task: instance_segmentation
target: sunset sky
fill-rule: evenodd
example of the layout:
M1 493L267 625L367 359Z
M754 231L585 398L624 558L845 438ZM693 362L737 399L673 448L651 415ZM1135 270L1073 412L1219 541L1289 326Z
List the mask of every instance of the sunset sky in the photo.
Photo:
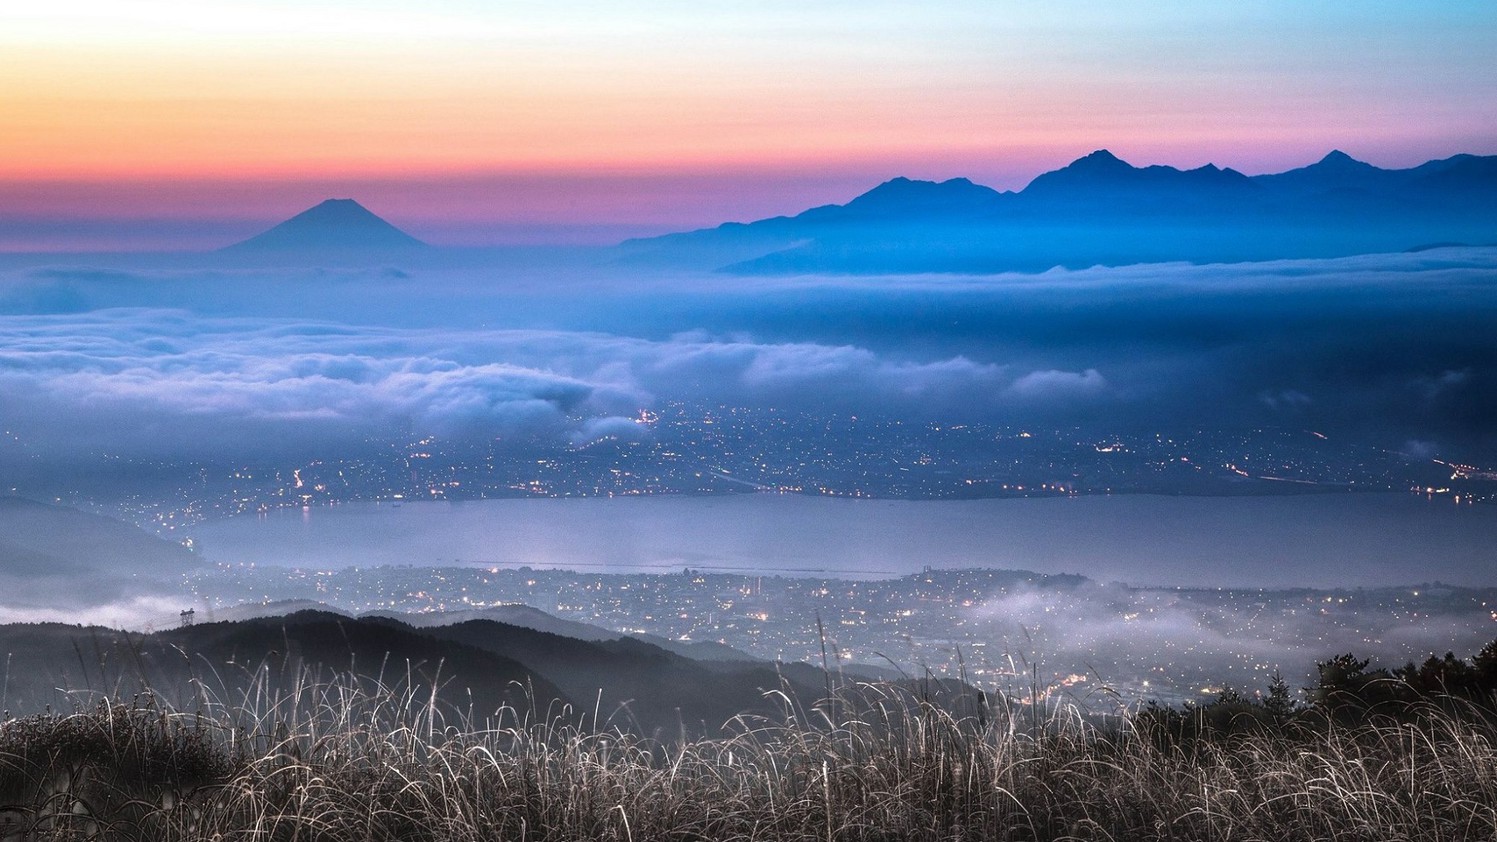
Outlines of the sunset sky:
M895 174L927 178L963 176L1000 188L1020 188L1034 175L1104 146L1135 164L1222 165L1255 174L1301 166L1336 148L1381 166L1407 166L1460 152L1497 153L1497 6L1486 0L1427 3L1338 0L1236 4L1185 2L930 2L758 0L610 2L235 0L49 0L0 13L0 249L199 248L223 244L330 196L351 196L418 235L438 243L593 241L789 212L847 198Z

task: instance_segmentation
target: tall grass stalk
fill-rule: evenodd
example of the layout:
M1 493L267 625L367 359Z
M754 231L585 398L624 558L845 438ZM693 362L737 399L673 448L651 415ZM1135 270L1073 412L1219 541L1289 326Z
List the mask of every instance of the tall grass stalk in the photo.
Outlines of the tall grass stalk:
M726 722L721 736L664 743L583 725L590 716L563 709L449 710L413 681L308 675L276 694L261 686L228 701L204 690L190 706L172 708L150 696L79 703L73 711L13 719L0 726L0 836L7 839L292 840L920 840L1096 840L1491 839L1497 836L1497 758L1492 729L1481 717L1433 705L1412 723L1380 720L1212 740L1168 741L1129 722L1102 730L1059 707L1041 728L1019 723L1008 708L939 697L901 685L860 684L839 689L839 698L808 705L777 689L778 716Z

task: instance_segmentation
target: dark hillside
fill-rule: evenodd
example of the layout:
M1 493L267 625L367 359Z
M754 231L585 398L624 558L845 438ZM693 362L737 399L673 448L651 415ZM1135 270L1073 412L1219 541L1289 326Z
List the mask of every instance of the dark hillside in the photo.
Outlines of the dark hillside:
M816 681L793 680L770 664L759 662L715 662L711 668L646 642L627 638L611 641L591 642L480 620L426 630L436 637L477 647L524 662L590 708L595 706L601 689L600 723L607 720L621 727L672 736L684 728L689 734L716 733L725 722L741 713L771 715L777 708L764 694L787 686L802 698L813 699L825 693L818 669Z

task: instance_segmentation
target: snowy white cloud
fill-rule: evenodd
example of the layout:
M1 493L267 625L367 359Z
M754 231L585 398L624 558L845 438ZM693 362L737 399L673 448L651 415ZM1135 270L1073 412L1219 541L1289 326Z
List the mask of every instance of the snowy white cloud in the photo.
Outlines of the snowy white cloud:
M385 427L474 436L521 430L586 441L593 426L669 399L771 405L789 410L1066 425L1298 425L1370 435L1390 447L1407 440L1496 445L1497 339L1476 326L1497 299L1497 249L1219 266L1166 265L1050 272L1042 275L749 278L660 275L641 278L617 266L569 274L535 270L258 270L45 268L0 270L0 391L0 410L46 452L86 447L153 452L217 452L351 440Z
M196 318L182 311L134 309L57 315L0 317L0 404L11 418L58 447L87 442L139 451L156 441L162 451L260 449L274 440L356 433L380 425L403 425L418 433L493 435L517 429L552 429L577 441L630 432L630 416L660 397L824 402L830 396L896 407L909 402L969 400L1017 393L1032 401L1048 390L1062 396L1094 388L1103 379L1096 371L1015 373L1010 367L955 357L927 361L893 358L856 346L809 343L758 343L742 338L720 339L695 332L657 340L575 331L362 328L287 319ZM269 437L270 442L246 443L248 434Z

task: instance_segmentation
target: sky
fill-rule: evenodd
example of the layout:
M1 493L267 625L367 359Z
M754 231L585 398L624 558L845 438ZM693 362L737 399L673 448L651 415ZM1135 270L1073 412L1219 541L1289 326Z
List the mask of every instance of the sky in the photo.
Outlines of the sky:
M650 0L567 3L369 0L54 0L0 11L0 250L208 248L234 241L330 196L349 196L433 243L595 242L767 216L845 200L889 177L968 178L1006 190L1103 146L1136 164L1228 165L1251 174L1304 166L1336 147L1379 166L1409 166L1460 152L1497 153L1496 6L1488 2L1258 2L1253 4L834 0Z

